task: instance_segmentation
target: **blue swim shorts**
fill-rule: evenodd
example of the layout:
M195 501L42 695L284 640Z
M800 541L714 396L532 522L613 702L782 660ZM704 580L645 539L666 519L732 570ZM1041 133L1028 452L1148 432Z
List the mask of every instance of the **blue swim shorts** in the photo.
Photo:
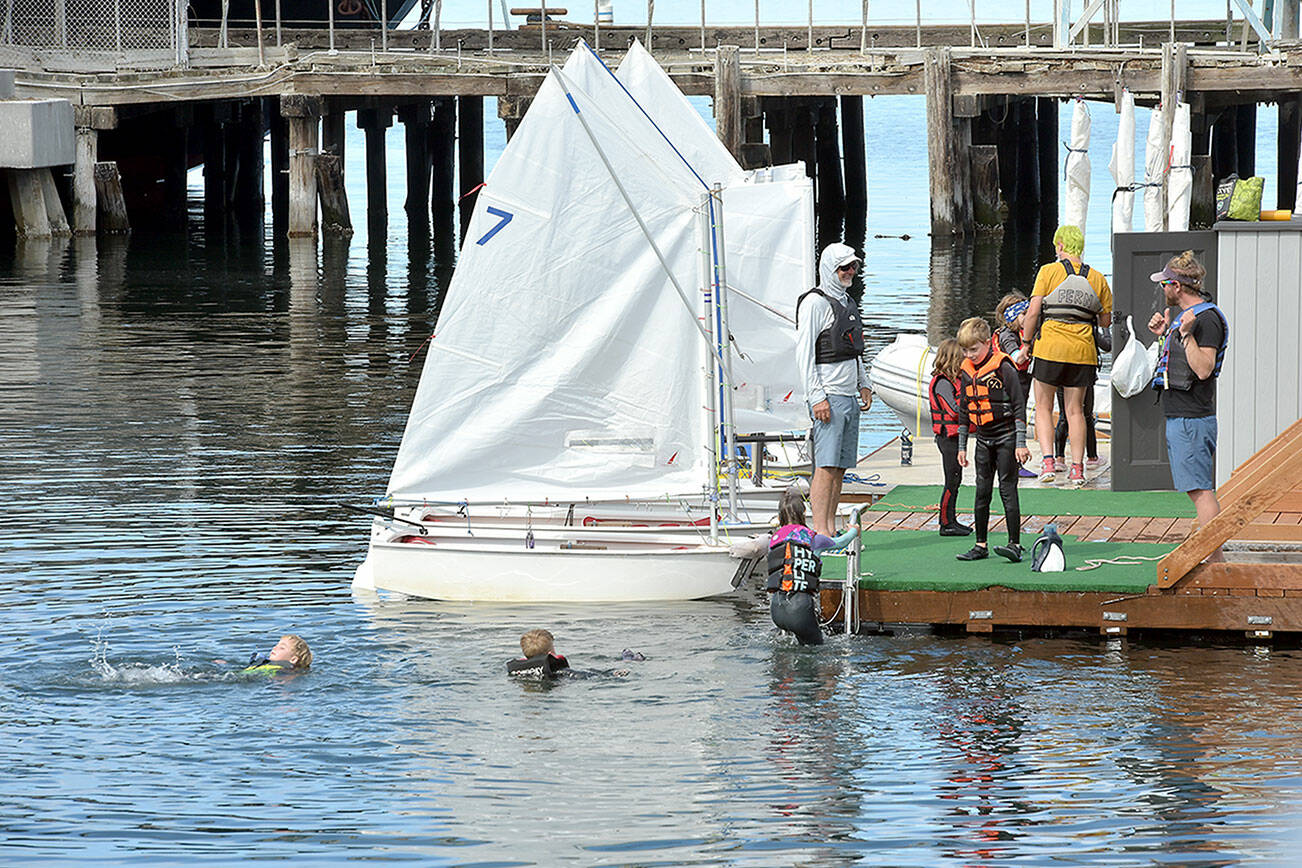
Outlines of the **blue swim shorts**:
M844 395L827 395L831 410L831 420L826 423L813 419L814 463L816 467L850 468L856 466L859 434L860 407L858 398Z
M1215 415L1197 418L1167 418L1165 428L1173 487L1176 491L1215 490L1215 452L1217 436L1217 421Z

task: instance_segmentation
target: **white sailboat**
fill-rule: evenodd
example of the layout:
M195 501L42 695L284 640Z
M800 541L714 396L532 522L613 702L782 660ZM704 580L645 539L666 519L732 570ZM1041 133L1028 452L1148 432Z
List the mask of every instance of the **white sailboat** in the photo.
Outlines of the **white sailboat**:
M373 521L369 550L353 584L439 599L566 602L692 599L729 592L739 564L728 555L730 520L768 519L773 503L751 517L737 492L734 431L792 429L805 412L790 361L795 331L781 321L812 278L812 190L802 171L743 172L647 53L635 45L616 75L582 44L560 70L553 68L482 189L426 360L385 498L394 515Z

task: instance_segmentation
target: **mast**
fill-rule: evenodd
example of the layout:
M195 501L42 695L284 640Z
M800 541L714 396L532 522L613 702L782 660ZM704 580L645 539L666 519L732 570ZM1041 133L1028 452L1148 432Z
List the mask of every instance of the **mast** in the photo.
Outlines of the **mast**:
M722 412L721 438L724 454L724 466L727 478L729 518L735 522L739 512L737 484L738 466L735 439L736 435L734 414L731 336L728 320L726 259L721 185L716 183L709 196L712 250L714 262L713 294L718 315L718 332L716 336L717 356L721 363L720 380L720 405Z
M711 246L713 233L710 204L711 194L707 191L699 212L701 265L702 316L709 339L706 344L703 369L706 381L705 396L704 441L709 457L708 465L707 498L709 505L710 537L712 543L718 543L718 507L720 498L718 472L718 456L716 446L719 430L716 371L718 364L718 354L715 336L716 311L714 300L716 296L713 290L713 261Z

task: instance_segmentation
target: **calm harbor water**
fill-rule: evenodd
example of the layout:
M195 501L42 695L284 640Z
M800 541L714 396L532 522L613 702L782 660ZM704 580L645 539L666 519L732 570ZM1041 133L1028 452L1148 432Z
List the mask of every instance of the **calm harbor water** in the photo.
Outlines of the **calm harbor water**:
M355 596L348 585L365 548L366 522L333 506L382 492L406 413L450 263L409 253L396 187L388 238L302 248L205 232L196 212L189 234L0 248L0 480L8 502L0 517L0 864L235 863L286 858L309 864L375 861L446 865L625 865L1232 864L1293 864L1302 841L1302 653L1290 650L1047 639L835 638L822 649L802 649L775 634L760 596L656 606L508 607ZM877 347L901 328L948 330L1034 269L997 245L932 247L926 236L926 176L919 103L874 101L868 114L873 188L869 233L913 237L868 239L870 315ZM548 626L585 678L544 685L509 682L502 668L525 628ZM298 678L244 680L233 671L287 630L308 638L317 662ZM865 444L885 442L895 425L880 407L870 416ZM621 649L642 651L646 661L622 663Z

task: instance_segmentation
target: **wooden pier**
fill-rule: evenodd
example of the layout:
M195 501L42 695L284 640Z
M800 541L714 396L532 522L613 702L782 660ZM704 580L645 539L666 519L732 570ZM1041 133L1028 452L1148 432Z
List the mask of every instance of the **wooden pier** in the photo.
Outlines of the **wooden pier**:
M247 227L262 220L262 141L271 137L272 219L277 234L304 237L351 230L340 172L344 117L352 115L366 136L367 222L374 229L387 224L384 196L390 170L406 178L408 225L423 239L465 224L483 175L483 99L493 97L509 134L519 122L550 64L582 38L596 44L612 67L633 38L647 39L643 28L610 28L548 22L546 37L530 24L513 31L440 31L436 37L427 30L385 32L381 51L374 30L285 29L273 45L266 30L189 30L188 65L158 68L157 58L0 48L0 64L15 66L18 97L66 99L75 106L78 148L72 183L63 192L76 234L185 217L185 171L204 165L206 222ZM1059 151L1057 129L1059 102L1073 97L1114 103L1125 88L1142 104L1171 106L1179 93L1193 108L1196 220L1209 218L1213 181L1233 171L1252 174L1257 104L1281 105L1279 208L1291 210L1302 107L1302 42L1281 40L1265 51L1227 40L1225 21L1122 23L1114 34L1094 30L1095 47L1052 48L1050 27L981 26L981 46L963 45L972 34L967 27L656 28L650 47L684 93L712 97L720 136L745 167L802 159L815 182L820 240L859 236L866 211L862 98L910 93L927 99L933 235L967 234L1014 220L1056 221ZM400 170L386 166L384 143L396 120L403 128L407 164ZM95 187L96 164L116 163L122 198L111 179Z

